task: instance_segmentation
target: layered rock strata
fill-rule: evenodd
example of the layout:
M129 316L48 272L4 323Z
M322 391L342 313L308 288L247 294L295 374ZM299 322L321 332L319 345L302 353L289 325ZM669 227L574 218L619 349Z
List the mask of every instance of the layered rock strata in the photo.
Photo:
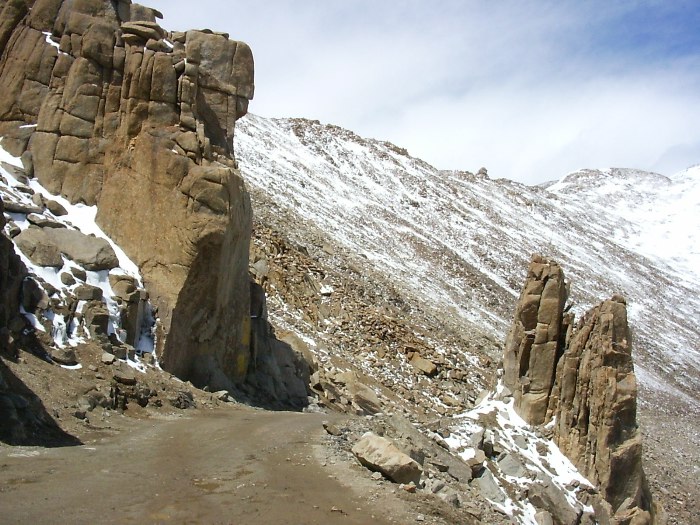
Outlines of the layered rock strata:
M516 410L529 424L538 425L555 418L553 440L589 480L599 486L602 495L610 506L607 511L613 523L657 523L655 510L642 468L642 451L641 434L636 423L636 405L637 389L631 353L631 341L624 298L618 295L588 311L576 325L573 315L564 312L567 293L563 272L558 265L539 256L534 256L530 264L524 289L516 308L515 319L508 336L504 357L504 378L506 386L512 391Z
M157 23L159 12L127 1L75 0L45 0L29 1L11 0L0 3L0 131L3 147L23 160L25 171L53 193L61 194L72 202L98 206L97 221L140 267L159 319L157 350L164 368L199 385L224 388L244 379L250 359L250 296L247 270L251 220L249 198L233 159L233 133L236 119L245 114L253 92L253 58L247 44L229 40L227 35L209 31L167 32Z

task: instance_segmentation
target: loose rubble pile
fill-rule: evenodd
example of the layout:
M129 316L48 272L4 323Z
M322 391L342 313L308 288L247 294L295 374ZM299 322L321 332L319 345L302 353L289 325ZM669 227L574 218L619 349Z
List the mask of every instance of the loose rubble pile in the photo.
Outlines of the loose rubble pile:
M262 210L254 226L250 272L267 295L272 323L283 329L280 334L300 334L289 338L294 348L312 363L311 387L320 404L334 409L356 414L375 414L384 406L392 406L394 410L406 410L424 421L443 415L456 414L472 403L494 375L496 362L485 355L498 352L498 343L484 333L474 332L472 340L466 340L466 331L458 335L447 330L437 333L415 322L431 315L376 274L353 269L352 262L338 263L350 259L334 242L320 233L316 236L309 234L304 243L290 239L268 225L269 213Z

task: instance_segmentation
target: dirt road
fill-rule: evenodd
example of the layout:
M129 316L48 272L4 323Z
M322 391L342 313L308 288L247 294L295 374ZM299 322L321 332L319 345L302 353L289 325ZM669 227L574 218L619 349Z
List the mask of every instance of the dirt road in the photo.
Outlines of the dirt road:
M35 447L0 447L0 524L70 523L75 524L194 524L299 525L330 524L359 525L415 522L415 517L404 501L374 492L368 474L335 461L326 461L321 444L325 437L321 422L329 416L316 414L276 413L237 408L195 412L172 420L130 420L122 432L81 446L47 449Z

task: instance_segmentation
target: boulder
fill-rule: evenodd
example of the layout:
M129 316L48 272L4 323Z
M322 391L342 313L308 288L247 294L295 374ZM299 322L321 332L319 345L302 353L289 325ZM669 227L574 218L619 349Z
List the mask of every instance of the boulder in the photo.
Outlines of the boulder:
M117 256L109 242L104 239L92 236L88 236L77 230L67 229L52 230L51 237L62 254L80 265L89 271L109 270L120 265Z
M527 476L527 471L520 460L512 453L506 453L499 458L497 463L499 468L505 475L520 478Z
M527 495L530 502L538 509L547 511L556 525L579 525L583 510L582 506L579 502L575 507L570 504L563 492L556 487L550 479L539 478L538 482L532 484L527 491Z
M375 392L368 386L358 381L353 381L348 388L351 394L353 403L359 407L361 411L365 414L373 415L381 412L381 401Z
M5 211L9 213L16 213L28 215L33 213L35 214L39 214L43 213L43 208L36 206L26 205L9 201L4 201L4 207Z
M392 442L373 433L367 431L352 448L352 452L362 465L372 470L380 472L387 478L396 483L419 483L422 472L422 467L408 455L400 451Z
M67 215L67 211L64 206L57 202L53 200L47 199L45 202L47 209L55 216L62 216Z
M23 231L13 239L18 248L29 258L31 262L39 266L60 268L64 265L59 248L49 235L42 229L30 227Z
M61 365L72 366L78 364L77 358L74 350L69 348L57 348L50 351L50 356L53 361Z
M193 394L189 391L178 391L175 396L169 399L170 404L174 407L183 410L191 408L196 408L196 403L195 403Z
M41 310L46 310L49 306L49 299L48 295L42 286L33 278L28 277L23 280L21 290L22 306L26 312L33 313L37 312Z
M90 301L83 307L83 317L84 323L92 338L100 335L107 335L108 327L110 317L109 312L105 305L100 301Z
M428 376L434 376L437 372L437 367L434 363L429 360L422 357L416 352L411 359L410 363L414 368Z
M43 215L37 214L29 214L27 217L28 222L40 228L66 228L66 225L48 218Z
M76 287L73 293L78 300L85 301L101 300L103 297L103 292L101 288L87 284L83 284Z
M120 298L125 301L129 299L131 295L136 291L137 287L136 280L132 277L125 275L118 275L110 274L109 279L110 285L115 296Z
M113 375L113 379L118 383L125 385L135 385L137 382L135 373L133 369L127 365L122 362L114 367Z

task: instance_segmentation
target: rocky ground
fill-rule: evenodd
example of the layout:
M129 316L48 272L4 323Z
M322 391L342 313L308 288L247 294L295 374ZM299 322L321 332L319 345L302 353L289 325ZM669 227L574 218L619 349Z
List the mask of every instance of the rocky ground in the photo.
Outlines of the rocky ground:
M416 301L383 278L368 261L339 246L309 223L296 221L274 206L266 196L253 188L252 193L260 211L256 219L251 257L251 271L263 285L268 295L269 315L281 332L295 332L297 344L318 359L327 384L343 391L343 372L353 370L379 394L380 401L391 404L397 412L424 426L437 418L455 415L472 406L481 389L493 386L502 351L502 343L471 325L460 326L453 318ZM642 382L639 401L639 422L644 438L644 467L655 499L663 505L671 524L689 524L700 520L700 493L697 488L700 426L696 404L673 390L665 396L662 389L645 388ZM438 373L431 377L410 364L407 354L418 349L419 354L437 365ZM359 409L349 396L338 396L348 404L329 403L350 412ZM323 285L334 291L325 296L319 292ZM344 315L347 319L336 326L333 319ZM285 222L297 224L293 230L284 227ZM421 388L406 388L415 383Z
M88 344L76 350L85 368L69 370L23 351L17 360L1 359L5 383L24 384L23 396L33 390L44 409L42 424L25 419L29 446L0 446L0 500L4 520L14 523L45 521L48 515L70 523L144 523L186 523L237 523L241 518L253 523L318 523L472 523L493 513L483 501L461 511L438 497L424 492L417 494L372 473L360 465L348 450L355 436L368 429L387 428L379 419L334 414L270 412L250 407L192 387L150 366L140 373L119 362L107 365L98 357L102 352ZM90 408L88 400L108 395L115 387L126 393L131 388L153 392L147 404L127 396L126 406L114 407L107 403ZM337 436L323 430L324 426L341 429ZM23 419L22 409L14 413Z

